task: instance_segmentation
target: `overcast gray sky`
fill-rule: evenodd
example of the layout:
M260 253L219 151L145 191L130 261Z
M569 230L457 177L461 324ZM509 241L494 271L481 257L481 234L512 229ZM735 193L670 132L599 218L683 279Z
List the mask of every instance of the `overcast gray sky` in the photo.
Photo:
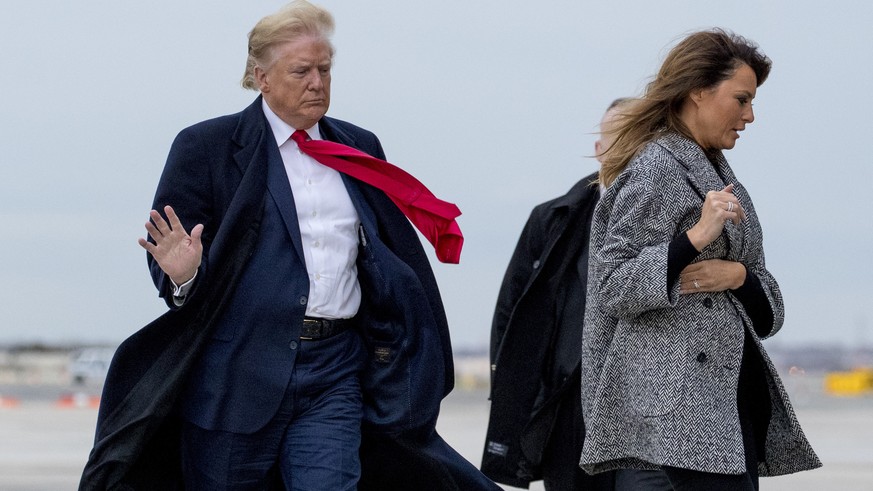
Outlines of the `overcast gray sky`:
M523 224L534 205L565 192L578 179L596 169L592 146L603 109L615 97L639 95L669 48L687 32L719 25L756 41L775 63L755 102L756 119L727 157L741 182L749 189L764 227L768 265L782 286L787 310L785 326L774 343L873 343L872 171L869 149L873 108L869 88L873 75L873 3L864 0L826 2L802 0L716 2L453 0L437 2L328 0L319 3L334 13L336 54L330 114L377 132L391 161L414 173L439 196L460 205L466 242L460 265L435 264L456 347L486 346L497 289ZM118 342L164 311L146 270L144 253L137 244L170 143L179 129L207 118L239 111L257 95L238 86L246 55L246 35L257 20L282 6L285 1L160 1L140 2L47 0L15 3L0 16L0 99L2 159L0 169L0 342L41 341Z

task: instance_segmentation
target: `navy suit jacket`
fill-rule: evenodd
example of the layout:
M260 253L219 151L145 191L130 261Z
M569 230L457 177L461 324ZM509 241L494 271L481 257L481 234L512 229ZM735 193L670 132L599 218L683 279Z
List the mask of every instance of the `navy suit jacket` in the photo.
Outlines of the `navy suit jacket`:
M206 429L246 433L260 429L275 414L287 387L296 352L288 346L298 338L306 306L309 286L293 196L279 151L258 100L242 113L206 121L182 131L174 142L156 193L154 210L172 204L187 231L198 223L204 223L204 260L196 282L209 285L213 247L234 248L234 238L221 236L226 220L247 220L226 215L234 199L264 201L258 241L192 373L184 400L185 418ZM440 399L451 389L452 366L447 325L438 291L421 244L408 221L382 192L345 175L344 181L362 222L358 267L364 299L359 314L372 355L364 381L368 404L366 421L379 424L404 427L422 425L422 416L434 417ZM319 125L323 136L384 159L384 152L374 134L345 122L323 117ZM266 196L241 196L239 184L248 167L266 162ZM151 272L160 291L172 307L169 280L150 257ZM410 377L428 385L407 395ZM414 362L396 374L392 369L408 363ZM398 403L412 397L411 406ZM382 238L390 239L390 248Z
M172 204L186 229L203 223L203 260L194 289L181 309L172 305L170 281L150 259L152 278L172 310L126 340L117 351L104 389L94 446L80 486L89 490L124 484L147 490L157 481L178 482L178 459L171 449L177 436L180 408L186 418L206 428L240 432L257 431L275 414L290 376L295 354L290 342L298 338L308 294L308 282L292 193L277 146L258 99L241 113L209 120L183 130L174 142L155 197L154 209ZM453 388L453 368L447 322L433 273L417 235L408 220L382 191L347 176L342 176L361 221L358 272L363 297L358 317L369 358L362 379L364 406L361 489L402 487L416 482L425 489L498 489L438 436L434 429L441 399ZM378 139L372 133L345 122L325 117L319 123L323 137L384 158Z

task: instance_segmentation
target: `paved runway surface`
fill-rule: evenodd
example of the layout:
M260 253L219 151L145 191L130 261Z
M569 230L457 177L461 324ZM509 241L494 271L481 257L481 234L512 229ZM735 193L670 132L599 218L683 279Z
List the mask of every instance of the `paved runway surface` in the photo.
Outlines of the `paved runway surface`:
M20 398L18 407L0 407L0 491L39 491L74 490L92 442L96 410L87 406L91 401L86 397L62 398L71 388L0 387L0 396ZM825 465L822 469L783 477L762 479L761 490L769 491L873 490L873 397L840 399L801 393L796 398L798 416L812 443ZM445 439L476 465L480 460L488 414L487 393L482 390L465 391L456 389L444 402L438 429ZM536 483L531 489L542 490L541 483Z

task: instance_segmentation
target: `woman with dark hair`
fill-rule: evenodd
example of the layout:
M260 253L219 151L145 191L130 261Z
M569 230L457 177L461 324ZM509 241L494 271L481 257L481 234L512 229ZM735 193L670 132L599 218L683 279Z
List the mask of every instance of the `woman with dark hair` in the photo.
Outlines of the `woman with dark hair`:
M734 147L741 131L754 120L751 102L770 72L771 62L751 41L718 28L689 35L671 50L642 99L623 112L613 131L614 144L606 152L599 180L606 188L593 218L590 251L588 298L582 349L582 396L586 433L580 465L591 474L617 468L664 469L675 490L758 490L758 476L782 475L821 466L800 428L779 377L760 342L780 329L784 312L779 286L765 267L761 228L750 199L721 152Z

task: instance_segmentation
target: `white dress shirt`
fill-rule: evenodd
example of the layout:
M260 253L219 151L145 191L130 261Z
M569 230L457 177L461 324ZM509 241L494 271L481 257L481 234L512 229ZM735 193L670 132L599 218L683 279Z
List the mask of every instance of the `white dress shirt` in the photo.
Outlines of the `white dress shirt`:
M290 137L294 129L278 117L263 100L263 109L279 148L294 198L310 287L305 315L324 318L351 318L357 313L361 299L356 263L360 222L357 212L352 203L340 173L320 163L300 151L297 145ZM312 140L322 140L317 124L305 131Z
M360 220L346 189L340 173L323 165L300 151L297 145L290 137L295 130L276 115L263 100L263 110L278 145L294 199L310 286L305 315L315 317L333 319L354 317L360 305L361 297L356 264ZM182 285L174 285L174 303L181 305L194 282L193 278ZM322 140L317 124L305 131L312 140Z

